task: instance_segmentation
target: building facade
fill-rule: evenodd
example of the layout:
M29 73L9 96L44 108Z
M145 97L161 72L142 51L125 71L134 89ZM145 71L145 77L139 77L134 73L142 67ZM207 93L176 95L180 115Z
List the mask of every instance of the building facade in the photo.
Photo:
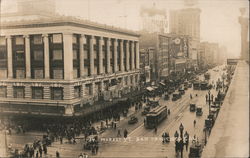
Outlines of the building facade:
M181 35L186 35L190 37L191 38L190 43L190 53L189 51L191 61L193 66L198 67L198 56L200 40L200 16L201 10L198 8L188 8L190 7L179 10L174 10L170 11L170 13L169 17L170 23L169 27L170 29L170 33L173 33Z
M199 64L201 67L212 66L218 64L220 64L220 57L219 44L217 43L201 42L200 47L199 58L199 62L200 60Z
M142 7L140 10L141 26L141 30L145 32L154 33L167 33L168 27L167 15L165 10L164 9L160 9L155 6L155 3L154 6L148 8Z
M139 33L141 34L140 39L140 49L146 50L150 50L152 52L153 56L152 63L150 65L151 71L151 80L156 81L163 80L167 78L170 74L172 72L184 72L187 66L187 62L190 54L189 53L190 48L189 46L189 42L190 38L188 36L184 36L173 34L163 34L157 33L159 34L153 33Z
M1 112L9 112L60 115L74 115L83 107L85 103L92 103L101 99L108 100L121 97L135 88L138 84L140 76L139 71L139 35L133 32L123 30L70 17L60 16L55 17L31 20L23 20L7 22L1 22L0 47L0 98Z

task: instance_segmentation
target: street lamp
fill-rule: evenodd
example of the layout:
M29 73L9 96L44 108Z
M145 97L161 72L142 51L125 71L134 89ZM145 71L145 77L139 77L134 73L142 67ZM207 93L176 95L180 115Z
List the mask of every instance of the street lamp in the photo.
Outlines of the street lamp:
M183 138L183 134L184 126L183 127L182 122L179 127L180 133L180 137Z
M211 106L211 101L213 101L213 94L211 98L210 94L211 94L210 90L208 91L208 95L209 109L209 114L210 116Z

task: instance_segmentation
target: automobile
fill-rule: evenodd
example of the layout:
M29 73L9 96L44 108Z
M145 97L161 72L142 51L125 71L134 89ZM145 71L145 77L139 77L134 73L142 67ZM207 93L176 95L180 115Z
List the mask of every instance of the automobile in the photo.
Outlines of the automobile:
M164 100L169 100L169 96L170 95L166 94L165 93Z
M208 118L208 119L205 120L205 128L210 129L213 127L213 120Z
M190 103L190 112L195 112L196 110L196 104L192 103Z
M196 110L196 116L202 116L203 113L202 108L203 107L197 107Z
M172 101L175 101L181 98L181 95L178 93L174 93L172 99Z
M185 92L184 88L180 87L182 88L178 88L180 89L178 90L181 95L184 95L185 93Z
M201 144L195 143L191 145L189 150L189 154L188 157L191 158L200 158L201 156L202 151L202 147Z
M175 90L175 88L173 87L169 87L168 92L170 94L172 94Z
M138 122L138 118L134 116L131 116L129 120L128 119L128 124L134 124Z

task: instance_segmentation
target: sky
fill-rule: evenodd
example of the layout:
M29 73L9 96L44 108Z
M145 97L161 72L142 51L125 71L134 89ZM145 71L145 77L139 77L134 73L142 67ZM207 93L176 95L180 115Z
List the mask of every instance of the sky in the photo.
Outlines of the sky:
M154 3L157 8L169 10L184 8L184 0L55 0L56 4L57 12L61 14L75 16L87 19L101 23L123 28L134 30L136 31L140 29L140 15L139 17L140 8L144 6L145 7L153 6ZM240 15L239 7L240 8L244 7L249 12L249 4L248 0L193 0L198 2L195 7L199 7L201 10L201 41L216 42L227 47L229 57L238 57L240 54L240 41L241 43L240 34L240 25L238 22L238 18ZM16 0L2 0L2 10L15 10L15 5L13 5ZM247 16L250 14L248 13L245 15Z

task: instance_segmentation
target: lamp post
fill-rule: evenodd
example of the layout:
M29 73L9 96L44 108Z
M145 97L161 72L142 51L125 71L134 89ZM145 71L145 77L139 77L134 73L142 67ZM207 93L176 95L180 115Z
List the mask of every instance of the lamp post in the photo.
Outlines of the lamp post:
M209 114L210 116L211 106L211 100L212 102L211 98L210 93L211 95L210 89L208 92L208 96L209 108Z

